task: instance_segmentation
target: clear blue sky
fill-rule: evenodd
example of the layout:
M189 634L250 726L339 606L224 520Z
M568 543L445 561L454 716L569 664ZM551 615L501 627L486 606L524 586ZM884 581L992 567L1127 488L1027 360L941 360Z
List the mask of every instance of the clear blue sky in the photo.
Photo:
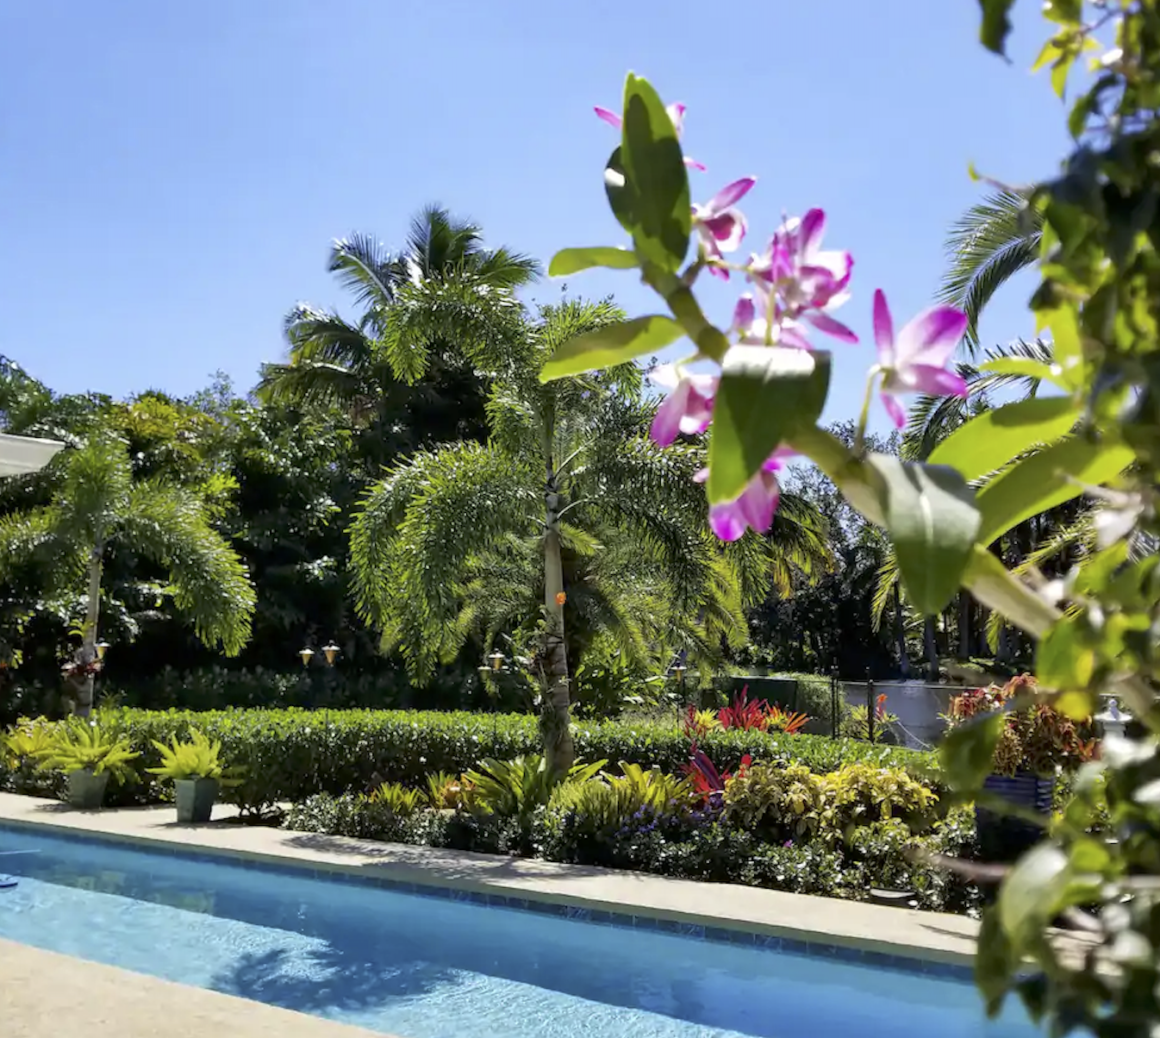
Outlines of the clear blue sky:
M899 318L926 305L940 275L944 229L981 190L967 178L967 163L1014 182L1049 173L1066 148L1062 111L1045 80L1025 71L1044 36L1035 3L1021 3L1012 66L978 46L976 0L826 0L737 5L676 0L491 0L430 0L425 4L364 0L102 0L10 0L1 12L3 114L0 118L0 291L6 314L0 349L61 392L95 388L120 396L153 387L184 395L204 385L217 368L248 389L260 362L282 356L281 317L298 300L343 308L347 302L324 268L329 241L357 229L397 244L414 210L433 201L480 222L489 238L546 259L561 246L619 242L619 229L606 210L600 176L615 133L591 114L594 103L617 109L625 70L648 76L666 99L687 103L686 148L710 167L692 181L701 200L734 177L751 172L762 178L746 205L755 249L786 212L822 205L829 215L828 243L855 253L854 298L841 315L866 337L873 288L884 287ZM852 415L871 348L836 346L841 363L827 416ZM1000 298L983 331L998 340L1029 333L1025 281ZM569 292L612 293L633 313L652 304L629 274L570 277ZM716 315L727 320L729 296L715 292ZM560 287L548 281L533 294L552 299Z

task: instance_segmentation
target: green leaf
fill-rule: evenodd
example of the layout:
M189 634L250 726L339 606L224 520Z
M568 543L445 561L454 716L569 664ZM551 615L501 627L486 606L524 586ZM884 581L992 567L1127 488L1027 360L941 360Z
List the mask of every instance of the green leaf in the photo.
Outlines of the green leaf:
M1046 328L1050 330L1052 339L1052 349L1059 371L1063 374L1066 385L1074 385L1077 369L1081 368L1083 361L1083 355L1078 314L1074 304L1070 302L1065 302L1058 306L1039 310L1038 323L1040 330Z
M905 463L894 457L874 454L866 459L883 479L882 506L886 527L894 544L902 580L911 601L921 613L936 614L949 603L957 590L970 557L980 523L972 492L959 472L945 465Z
M637 199L634 186L628 182L625 170L622 147L617 147L612 153L606 165L604 176L604 184L607 198L614 215L623 228L636 238L638 219L637 212Z
M1000 889L998 901L998 911L1001 924L1017 953L1033 940L1052 919L1062 904L1070 881L1070 870L1066 854L1056 846L1041 843L1025 854L1006 877Z
M953 789L960 792L974 792L981 788L984 780L992 769L995 752L1005 724L1005 716L1001 713L992 713L971 720L948 731L939 748L940 762L948 782Z
M1051 68L1051 81L1054 92L1062 100L1065 94L1067 80L1072 66L1079 53L1074 49L1062 53Z
M563 276L594 267L602 267L616 269L632 269L639 266L636 254L627 249L615 247L565 248L555 254L549 264L549 276Z
M980 39L983 45L994 53L1005 56L1005 41L1012 28L1008 15L1015 0L979 0L982 12Z
M993 1018L999 1013L1019 961L1000 922L997 909L992 906L985 910L981 921L974 970L976 984L986 1000L987 1016Z
M1082 13L1082 0L1045 0L1042 8L1042 12L1045 18L1058 24L1073 25L1079 23Z
M1005 357L989 361L980 366L980 372L1020 377L1039 380L1062 386L1060 378L1061 372L1057 365L1051 365L1026 357Z
M1054 442L1070 433L1079 416L1079 409L1069 397L1032 397L981 413L957 429L930 454L929 463L953 466L967 480L974 480L1007 464L1015 457L1034 446Z
M661 100L648 81L630 73L626 79L624 99L622 154L625 175L634 195L635 230L634 239L638 255L670 273L678 270L687 252L691 233L691 203L687 172L674 125Z
M545 364L539 378L544 382L588 371L610 367L659 350L681 338L685 334L680 324L665 315L651 315L609 325L573 338L560 347Z
M1046 41L1030 69L1032 73L1037 72L1043 68L1048 66L1057 61L1063 52L1060 48L1058 38L1054 37Z
M1036 651L1036 676L1045 687L1066 692L1087 689L1095 672L1096 654L1091 644L1090 628L1083 616L1073 615L1058 621L1038 644ZM1090 707L1079 714L1081 719L1091 712ZM1071 714L1071 709L1063 709L1065 713Z
M715 400L709 455L708 495L711 503L734 500L775 449L801 427L814 425L822 412L828 391L830 372L830 354L778 347L734 346L726 355Z
M1131 464L1135 456L1131 449L1118 442L1103 441L1094 443L1080 436L1072 436L1020 461L986 484L978 494L977 505L983 517L979 543L986 546L1023 521L1074 498L1084 491L1082 484L1099 485L1111 480Z

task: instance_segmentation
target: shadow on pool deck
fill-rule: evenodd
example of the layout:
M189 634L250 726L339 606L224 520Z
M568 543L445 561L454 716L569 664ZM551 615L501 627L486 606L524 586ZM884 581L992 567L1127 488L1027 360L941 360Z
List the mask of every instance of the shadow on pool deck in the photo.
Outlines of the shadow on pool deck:
M650 874L545 861L508 855L471 852L426 846L390 844L379 841L314 833L294 833L285 840L287 845L307 851L348 856L363 860L357 863L363 867L386 867L416 872L406 878L416 882L423 881L436 886L438 880L480 882L538 878L548 878L564 880L605 879L611 875L623 880L646 879Z

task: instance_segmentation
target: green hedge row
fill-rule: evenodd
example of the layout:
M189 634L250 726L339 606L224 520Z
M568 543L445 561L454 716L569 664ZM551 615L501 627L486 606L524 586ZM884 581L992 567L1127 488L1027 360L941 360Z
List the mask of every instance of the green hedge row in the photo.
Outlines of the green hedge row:
M246 809L258 810L278 802L297 802L317 793L337 794L362 791L381 781L397 781L417 788L431 772L461 773L488 757L508 759L540 748L535 719L529 715L367 710L322 711L257 709L196 712L111 708L98 711L101 724L124 733L142 755L137 762L140 781L109 791L109 803L153 802L161 798L162 790L143 770L158 763L152 740L167 741L174 735L184 738L192 726L222 743L224 759L245 769L245 781L226 795ZM817 772L829 772L848 762L865 761L900 767L929 776L936 765L932 754L819 736L723 731L710 733L700 744L719 769L735 770L746 753L760 761L797 760ZM627 761L676 773L689 759L689 743L677 724L594 721L575 725L576 753L585 760Z

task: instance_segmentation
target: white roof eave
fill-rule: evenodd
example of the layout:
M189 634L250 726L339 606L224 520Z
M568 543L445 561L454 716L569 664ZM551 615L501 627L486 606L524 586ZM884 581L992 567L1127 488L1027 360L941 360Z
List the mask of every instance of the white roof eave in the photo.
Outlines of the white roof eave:
M0 433L0 476L20 475L40 470L64 447L63 443L52 440L33 438Z

